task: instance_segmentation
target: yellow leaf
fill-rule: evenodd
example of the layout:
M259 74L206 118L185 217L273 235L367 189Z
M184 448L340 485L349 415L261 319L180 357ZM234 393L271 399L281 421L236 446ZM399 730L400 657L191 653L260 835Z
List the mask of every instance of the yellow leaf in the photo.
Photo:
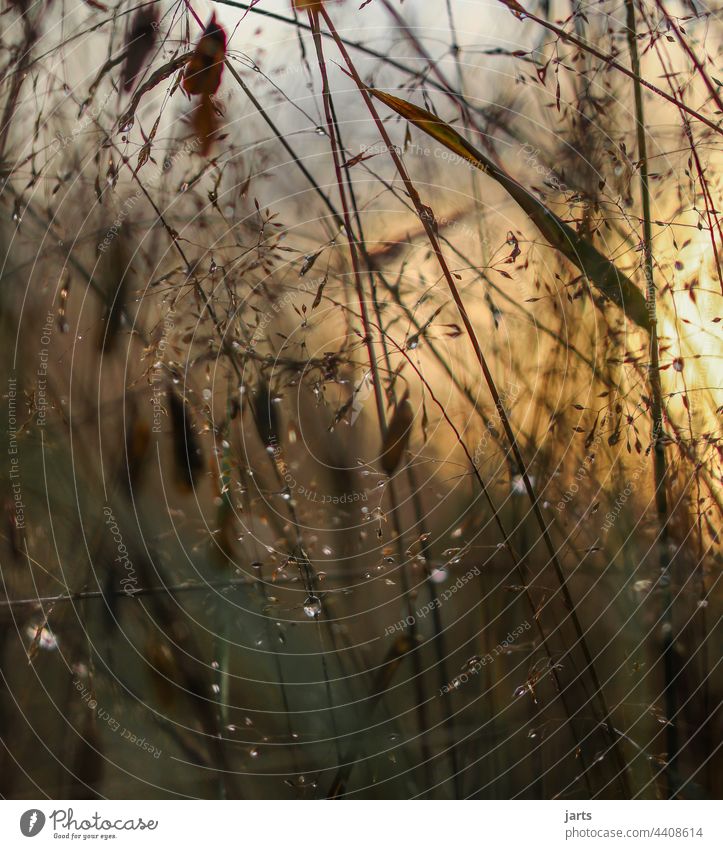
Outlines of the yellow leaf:
M474 151L462 136L448 124L429 111L382 91L370 88L368 92L396 112L465 160L471 163L482 170L487 170L487 165Z
M551 245L558 250L590 280L594 283L602 294L623 309L629 319L650 332L651 323L645 299L632 280L619 270L615 264L547 207L527 189L477 149L448 124L429 111L382 91L368 88L370 94L444 146L491 177L502 186L534 223Z

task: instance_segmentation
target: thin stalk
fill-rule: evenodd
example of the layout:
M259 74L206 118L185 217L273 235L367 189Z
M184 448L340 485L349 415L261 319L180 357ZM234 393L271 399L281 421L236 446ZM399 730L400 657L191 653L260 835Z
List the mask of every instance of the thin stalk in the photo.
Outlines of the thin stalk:
M603 719L603 725L610 739L611 747L619 767L619 777L625 798L631 797L626 763L613 727L611 717L598 675L563 571L543 517L515 436L492 375L465 307L440 247L432 210L421 202L419 195L394 147L369 93L361 79L343 43L339 40L333 23L326 9L322 6L320 12L337 43L338 48L390 153L399 174L425 228L428 238L456 305L504 428L548 552L561 590L564 602L574 627L597 696Z
M27 16L23 16L23 23L25 34L25 41L18 49L18 55L13 62L14 68L10 90L5 103L5 108L0 119L0 162L3 159L12 124L13 117L18 114L17 105L23 83L29 75L28 71L31 61L31 53L38 37L34 26Z
M386 437L387 428L384 401L374 345L374 338L362 285L361 271L341 165L341 156L338 144L338 130L336 126L317 12L313 9L308 12L322 81L322 95L327 129L342 209L342 213L353 269L354 282L364 330L364 341L367 349L372 377L379 424L382 440ZM428 785L431 785L430 758L426 739L428 724L422 684L422 670L418 652L413 649L412 654L417 692L417 713L421 742L422 754ZM403 562L404 555L403 536L393 482L389 481L392 517L400 560L400 573L404 595L411 613L408 582ZM416 642L416 627L414 623L408 628L413 646Z
M641 77L638 72L632 71L607 54L585 41L564 30L555 24L543 19L523 8L517 0L499 0L506 6L521 20L529 19L553 33L563 40L594 56L608 65L636 82L639 86L643 86L684 111L719 134L723 134L723 129L712 121L673 96Z
M414 79L424 75L386 53L375 50L360 42L342 37L342 41L347 47L356 50L408 75ZM299 20L276 13L251 3L234 2L234 0L216 0L217 4L245 10L254 14L291 25L311 33L311 26ZM482 114L483 110L441 83L432 79L427 79L426 84L458 101L468 110ZM332 39L331 34L321 30L321 37Z
M723 230L716 205L711 194L710 187L703 168L688 117L680 110L680 115L684 132L697 173L703 195L706 217L708 222L710 238L716 266L716 270L723 294L723 272L721 268L721 259L716 238L715 229L718 233L718 240L723 244ZM673 91L673 82L677 77L672 66L663 53L659 41L655 41L655 50L661 65L664 77ZM649 20L644 7L640 5L640 13L644 22L648 24L651 31L658 25ZM702 74L706 73L701 69Z
M432 620L434 632L434 641L441 686L446 685L450 679L447 668L447 652L438 601L438 591L431 577L432 571L430 564L430 548L422 504L413 465L408 463L404 469L411 493L417 527L423 540L422 547L424 562L425 581L432 604ZM365 246L364 230L349 168L343 170L359 238L360 251L365 259L371 297L377 326L380 332L382 352L387 373L393 375L393 370L382 319L380 306L376 295L375 278ZM457 748L454 742L454 728L451 701L446 698L443 703L443 711L451 745L449 749L452 780L454 787L455 798L462 799L462 789ZM339 148L345 150L332 100L330 104ZM390 393L396 401L393 382L390 387Z
M218 722L221 735L228 725L228 714L230 679L230 649L228 635L228 620L224 617L219 633L214 635L215 650L218 666L216 670L216 685L218 689L217 707L218 711ZM218 786L219 798L223 800L227 798L227 789L223 777L219 776Z
M227 59L224 64L251 102L272 131L275 137L288 153L297 167L329 211L337 227L343 228L343 219L328 196L322 189L262 105L247 86ZM471 393L461 383L448 364L437 350L431 341L427 340L428 345L439 363L461 393L472 403L474 408L484 421L484 415L474 403ZM379 277L388 292L399 306L403 308L417 330L421 330L421 326L404 305L396 288L389 283L381 273ZM503 298L519 307L515 301L501 289L491 284ZM366 262L371 263L362 243L359 248L364 254ZM552 333L547 328L536 323L536 327L546 333ZM581 352L573 351L579 356L584 358ZM454 251L462 256L453 246ZM253 11L261 11L254 7ZM248 7L239 3L244 8Z
M438 399L431 386L404 349L390 337L390 340L400 354L405 358L417 375L455 436L469 463L470 468L491 511L494 520L502 536L505 548L512 561L529 607L544 649L549 661L553 677L567 716L572 738L580 752L581 762L585 765L584 754L572 722L572 714L565 697L565 689L562 684L549 642L549 636L545 633L540 620L539 611L530 592L531 585L529 571L523 559L517 554L500 516L498 509L491 496L488 488L461 434L449 416L444 406ZM589 792L592 797L592 789L586 766L584 773Z
M649 319L644 298L631 279L621 272L614 263L591 242L584 238L543 203L535 195L469 142L452 127L430 112L379 90L366 88L364 93L379 100L463 159L469 162L500 184L527 215L550 244L580 270L605 298L619 306L630 320L645 330L649 330ZM396 150L390 150L391 158L401 162Z
M446 0L447 16L451 39L451 52L454 60L457 77L457 90L460 96L451 95L453 99L461 105L462 120L467 130L472 126L483 139L484 135L478 123L474 121L467 106L464 88L464 74L454 20L451 0ZM432 69L443 89L448 92L455 91L440 70L438 63L433 60L406 24L399 13L388 1L384 0L384 6L415 48ZM455 375L444 358L439 355L429 338L426 343L450 377L457 388L462 389ZM470 186L476 208L480 207L479 185L472 172L470 174ZM494 727L495 715L494 689L489 685L489 720ZM487 606L484 577L481 575L481 598L484 618ZM484 245L482 218L477 217L477 225L480 243ZM463 394L467 396L473 410L479 407L465 386ZM585 769L585 777L591 796L592 792L589 775ZM491 686L491 670L486 670L487 681ZM480 409L479 411L486 427L489 422ZM572 735L577 744L574 728L570 727ZM460 255L446 239L445 243ZM434 612L435 616L439 616L439 612L435 607ZM413 473L413 467L409 466L409 474ZM414 319L414 323L419 331L418 323ZM541 742L535 751L540 751ZM448 699L444 699L444 704L448 705ZM495 762L498 755L495 749ZM533 606L532 613L534 617L535 611ZM398 195L392 187L393 194ZM485 641L488 633L485 631ZM490 432L489 426L486 432Z
M655 0L656 5L673 31L677 40L681 47L691 60L716 106L719 111L723 113L723 102L717 90L702 64L690 46L673 17L671 17L661 0ZM639 76L639 67L636 72ZM627 0L626 1L626 8L628 5Z
M189 261L185 253L163 215L139 179L137 171L132 169L129 162L125 162L132 175L168 233L171 242L185 264L189 276L193 275L194 267ZM221 341L226 338L212 300L203 290L194 275L193 282L194 288L200 300L205 306L212 320L215 329ZM323 642L321 640L321 663L332 727L335 723L332 694ZM287 505L293 526L296 532L296 548L303 552L300 524L292 502L288 500ZM242 375L236 352L228 345L222 344L222 348L227 355L237 376L240 380ZM265 450L266 456L279 483L282 484L282 477L276 461L272 455ZM306 572L310 593L316 594L316 589L313 584L314 578L313 569L307 559L309 568ZM203 31L204 25L189 2L185 0L185 4L199 26ZM338 735L334 734L338 757L340 754L338 740ZM240 81L240 77L232 70L233 75ZM226 61L226 66L231 68L230 64ZM306 577L302 570L302 578Z
M341 155L338 144L334 117L332 113L331 95L319 27L317 14L312 10L309 14L322 82L322 98L324 106L327 134L330 141L333 162L342 210L343 224L347 238L353 271L354 283L364 331L364 343L367 350L373 381L374 392L382 438L386 436L386 426L385 407L374 346L372 329L370 324L367 304L362 287L360 265L345 188L345 180L342 172Z
M323 192L314 179L260 104L236 72L234 68L227 63L228 70L245 92L255 107L273 131L276 137L291 156L297 166L330 211L338 225L341 221L327 195ZM723 503L717 495L714 485L705 469L702 469L708 490L719 508L723 512ZM399 304L399 293L380 275L382 281L387 289ZM459 382L453 374L455 386L469 398L470 394ZM686 446L681 443L686 453L690 456ZM439 361L439 352L433 351ZM671 426L676 427L671 421ZM546 331L546 327L541 329Z
M663 609L662 616L663 664L664 669L666 712L668 719L676 714L675 690L673 683L675 676L675 661L672 613L671 568L667 546L668 532L667 476L663 426L663 401L659 362L659 350L657 328L657 311L652 242L652 224L645 117L641 85L635 79L634 89L636 124L642 209L644 270L646 282L646 301L650 317L649 362L649 378L652 396L653 460L656 506L660 528L658 541L660 576ZM677 791L675 756L678 750L676 725L670 718L666 727L668 759L666 770L669 798L673 797ZM627 32L632 68L637 78L640 74L640 62L637 48L634 0L626 0Z

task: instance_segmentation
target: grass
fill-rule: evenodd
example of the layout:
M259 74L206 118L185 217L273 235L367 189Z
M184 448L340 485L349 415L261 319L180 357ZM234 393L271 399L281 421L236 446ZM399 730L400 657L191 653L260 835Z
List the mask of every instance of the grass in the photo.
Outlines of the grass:
M127 93L135 9L123 3L114 19L98 8L68 17L61 35L33 13L11 12L0 52L3 282L0 311L7 383L7 492L2 549L2 788L4 796L279 798L661 798L715 796L720 790L713 760L719 686L713 649L720 627L718 526L721 518L718 394L720 99L710 57L720 44L715 22L654 2L602 9L561 22L531 8L520 21L499 9L503 37L491 39L450 0L431 40L424 10L384 2L357 10L325 2L283 14L260 4L212 4L228 35L220 89L211 93L211 142L178 84L210 16L209 5L160 2L156 38L143 37L142 76ZM661 18L671 36L662 40L652 22ZM36 733L45 749L31 758Z

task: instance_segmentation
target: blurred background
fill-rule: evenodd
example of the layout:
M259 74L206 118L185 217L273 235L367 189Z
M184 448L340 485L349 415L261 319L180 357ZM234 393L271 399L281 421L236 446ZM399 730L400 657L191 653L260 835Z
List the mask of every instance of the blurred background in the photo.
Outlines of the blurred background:
M0 792L4 798L715 798L720 794L720 531L721 99L720 10L694 2L553 3L476 0L251 3L4 0L0 41L0 310L6 451L0 543ZM365 85L394 95L409 106L369 99Z

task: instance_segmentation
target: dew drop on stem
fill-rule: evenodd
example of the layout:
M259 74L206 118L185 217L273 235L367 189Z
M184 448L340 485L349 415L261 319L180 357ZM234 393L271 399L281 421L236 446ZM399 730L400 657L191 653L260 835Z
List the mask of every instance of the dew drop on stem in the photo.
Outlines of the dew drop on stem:
M304 603L303 609L306 616L312 619L316 619L322 614L322 603L318 596L314 595L309 595Z

